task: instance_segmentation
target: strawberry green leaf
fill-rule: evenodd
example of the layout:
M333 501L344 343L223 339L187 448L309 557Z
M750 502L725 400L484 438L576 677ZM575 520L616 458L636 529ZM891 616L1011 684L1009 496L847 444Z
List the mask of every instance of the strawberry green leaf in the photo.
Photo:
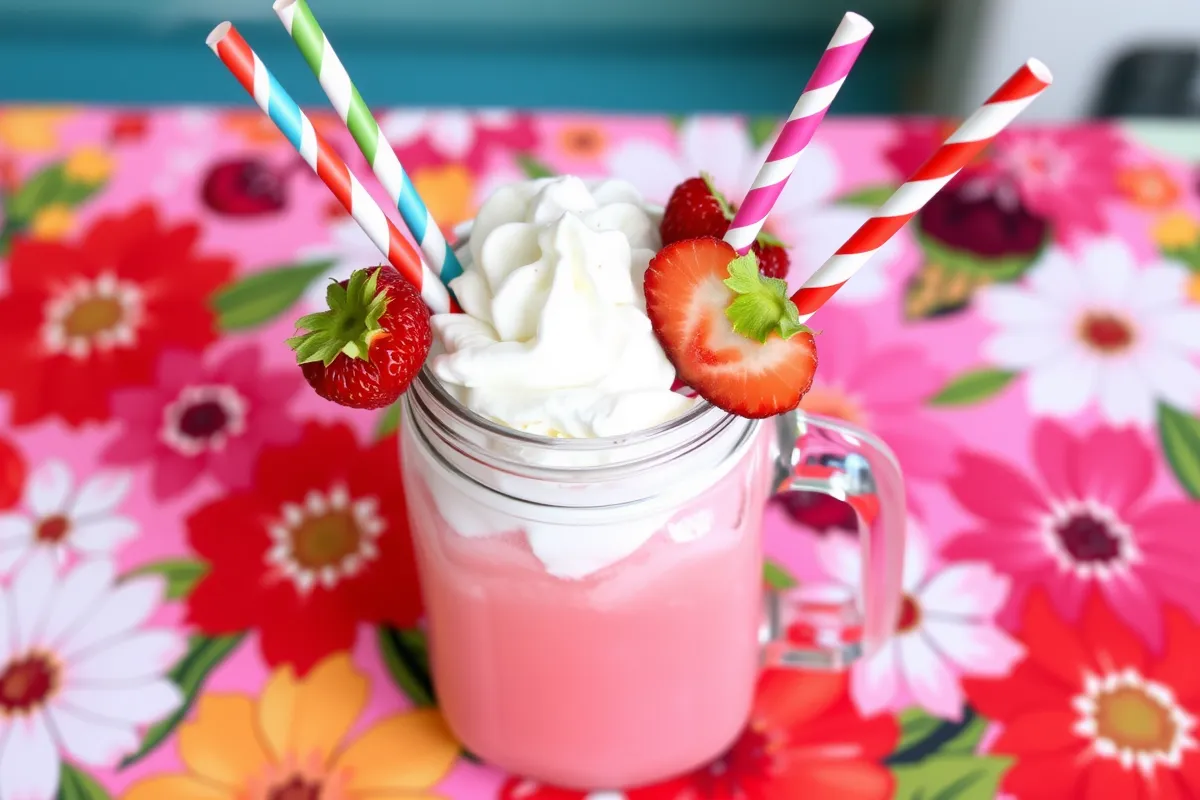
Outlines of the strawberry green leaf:
M763 277L759 272L757 258L750 252L731 261L728 268L730 277L723 283L737 295L725 312L735 332L761 343L773 332L786 339L802 331L811 331L799 322L797 306L788 298L786 281Z
M953 379L928 401L933 406L952 406L967 405L984 401L1003 390L1016 377L1018 373L1002 370L986 368L964 373Z
M732 221L734 215L734 211L723 194L716 186L711 175L705 172L701 172L701 177L704 181L709 191L718 204L726 220Z
M334 262L330 260L319 260L277 267L255 273L224 287L212 297L211 306L217 315L219 327L224 331L242 330L270 322L290 308L316 278L330 269Z
M518 154L516 158L517 163L527 178L532 179L555 177L556 173L552 169L529 154Z
M1158 410L1158 421L1159 435L1164 453L1175 477L1183 489L1194 499L1200 499L1200 419L1160 402Z
M379 269L370 270L360 269L352 273L347 286L332 281L327 292L328 311L302 316L295 325L306 332L288 339L287 344L295 350L298 364L320 361L328 367L339 354L367 361L371 341L383 330L380 321L389 301L386 293L378 290Z

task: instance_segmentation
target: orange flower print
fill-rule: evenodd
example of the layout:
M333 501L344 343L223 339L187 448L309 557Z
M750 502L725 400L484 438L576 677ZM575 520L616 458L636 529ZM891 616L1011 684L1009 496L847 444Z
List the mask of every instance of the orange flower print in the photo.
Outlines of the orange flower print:
M1178 185L1165 168L1158 164L1119 168L1116 176L1117 186L1122 196L1133 205L1146 210L1162 210L1173 206L1179 199L1181 193Z
M585 161L590 161L598 159L606 152L608 145L608 138L606 133L600 126L586 123L577 123L564 126L557 134L557 143L563 155L576 160Z
M434 798L428 790L442 779L457 758L459 748L436 709L417 709L388 716L354 737L349 735L368 701L369 681L344 652L326 659L303 679L297 679L289 666L274 673L258 698L233 693L212 693L199 698L193 719L179 727L178 747L185 768L181 773L153 776L133 784L122 800L272 800L279 798L320 798L324 800L374 800Z
M474 180L469 170L462 163L450 163L443 166L422 168L414 171L412 177L413 185L424 200L431 214L441 228L448 234L453 227L471 217L475 211L474 194Z

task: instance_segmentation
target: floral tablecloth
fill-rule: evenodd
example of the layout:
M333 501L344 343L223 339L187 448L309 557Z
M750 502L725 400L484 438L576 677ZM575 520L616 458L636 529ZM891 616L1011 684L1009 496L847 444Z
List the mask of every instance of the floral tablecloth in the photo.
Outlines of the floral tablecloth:
M364 236L257 111L3 108L0 112L0 344L0 800L372 800L427 796L534 800L582 796L505 775L461 753L434 707L397 462L394 413L349 413L311 395L282 343L298 310L320 298L326 277L379 261ZM1190 158L1157 146L1174 138L1124 125L1015 130L1003 136L817 316L822 367L805 407L873 428L894 448L908 475L912 520L900 633L881 653L844 674L768 672L761 679L751 727L715 764L661 786L592 795L593 800L968 798L1200 798L1200 576L1200 182ZM438 220L447 227L468 218L494 185L525 176L563 172L624 177L661 202L677 181L704 168L732 198L747 188L776 120L634 118L446 112L386 112L381 123ZM793 247L793 283L817 266L947 131L945 124L925 119L827 122L769 221L770 230ZM768 510L769 583L854 583L859 563L844 505L798 501ZM313 115L363 178L369 172L335 119Z

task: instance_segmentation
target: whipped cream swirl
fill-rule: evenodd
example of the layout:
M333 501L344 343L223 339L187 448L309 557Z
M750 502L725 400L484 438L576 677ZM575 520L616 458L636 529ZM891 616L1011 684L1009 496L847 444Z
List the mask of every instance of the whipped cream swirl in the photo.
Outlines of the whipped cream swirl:
M474 223L463 259L465 272L450 283L465 314L436 314L432 319L435 347L430 369L456 398L474 412L514 429L554 437L611 437L649 428L686 412L696 401L671 391L676 374L654 335L646 313L642 283L648 263L660 246L657 214L648 210L636 189L623 181L604 181L592 184L572 176L516 183L499 189L484 203Z

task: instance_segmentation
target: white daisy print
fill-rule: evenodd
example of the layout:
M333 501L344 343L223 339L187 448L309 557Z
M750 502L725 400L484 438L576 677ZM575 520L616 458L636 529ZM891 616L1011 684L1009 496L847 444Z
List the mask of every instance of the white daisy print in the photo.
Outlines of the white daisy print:
M516 116L510 111L499 109L486 109L476 112L449 109L433 111L397 111L382 115L379 124L387 140L394 146L405 146L427 134L439 152L452 159L462 159L470 152L475 143L477 131L485 129L505 129L515 124Z
M1020 645L994 623L994 617L1008 597L1010 581L983 563L956 562L936 570L930 569L930 548L919 530L910 522L902 578L903 601L895 635L872 656L853 665L851 675L851 696L862 713L868 716L887 710L900 710L914 702L939 717L959 720L965 700L960 681L963 676L1005 676L1024 653ZM862 572L861 549L857 540L845 535L831 535L819 540L815 553L824 571L837 583L834 588L854 597L859 593Z
M745 195L764 160L773 139L755 152L744 124L728 118L698 116L687 119L679 131L679 153L654 141L633 139L617 147L609 155L607 166L612 177L630 181L651 201L665 204L676 185L703 172L710 174L717 189L734 205ZM795 289L837 250L869 216L869 210L833 204L839 181L837 159L828 148L815 141L804 150L792 176L767 219L765 229L788 245L792 261L788 282ZM831 302L849 304L870 302L881 296L888 286L884 276L902 251L898 238L892 238L863 269L836 294Z
M56 796L62 760L94 767L111 767L138 748L143 729L180 707L181 691L163 676L186 648L181 632L142 626L158 607L163 591L162 580L150 576L114 583L114 568L107 559L83 562L64 574L58 574L52 555L37 552L17 572L8 586L0 588L0 800L50 800Z
M6 574L32 552L42 550L52 553L61 563L71 552L84 558L111 553L138 533L138 523L117 511L129 491L132 480L127 472L103 472L77 484L67 464L58 460L50 460L40 465L29 477L20 509L0 515L0 575Z
M1188 273L1182 266L1163 261L1139 267L1124 243L1106 238L1086 245L1078 256L1053 248L1029 273L1024 285L992 286L980 291L979 306L983 315L1001 328L984 346L984 353L994 365L1026 373L1029 405L1036 414L1068 418L1095 404L1110 424L1152 425L1159 400L1183 409L1193 409L1200 399L1200 373L1195 356L1200 353L1200 308L1189 303L1187 292Z

